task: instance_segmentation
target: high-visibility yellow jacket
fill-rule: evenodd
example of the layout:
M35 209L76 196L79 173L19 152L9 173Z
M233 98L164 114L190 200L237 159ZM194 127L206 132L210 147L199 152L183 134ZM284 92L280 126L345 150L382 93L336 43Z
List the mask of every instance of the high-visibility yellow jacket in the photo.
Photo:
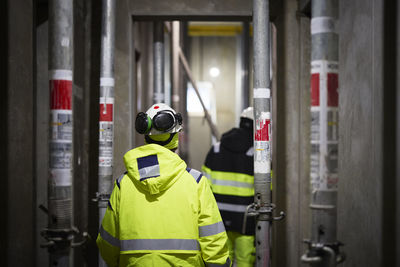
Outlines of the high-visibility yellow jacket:
M227 237L219 211L207 180L200 172L186 167L186 163L176 154L160 145L150 144L131 150L125 154L124 161L127 171L124 175L117 179L98 235L97 242L101 256L109 266L230 266L230 261L228 256Z

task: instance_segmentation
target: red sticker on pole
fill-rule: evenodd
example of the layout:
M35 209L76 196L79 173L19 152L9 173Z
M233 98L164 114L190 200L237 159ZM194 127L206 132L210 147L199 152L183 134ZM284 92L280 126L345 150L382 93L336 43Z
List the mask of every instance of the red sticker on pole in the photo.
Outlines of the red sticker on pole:
M72 108L72 81L70 80L50 80L49 83L51 99L50 102L50 108L52 109L71 110Z
M113 104L106 104L100 103L100 116L99 120L101 121L105 121L112 122L113 120Z
M330 107L338 107L338 74L336 73L328 73L327 76L327 80L328 96L327 105Z
M319 96L320 90L319 86L320 74L318 73L314 73L312 74L311 75L311 106L318 106L320 105L319 100Z
M270 140L269 135L270 120L269 119L266 119L262 120L256 120L256 128L255 137L255 141L268 141Z

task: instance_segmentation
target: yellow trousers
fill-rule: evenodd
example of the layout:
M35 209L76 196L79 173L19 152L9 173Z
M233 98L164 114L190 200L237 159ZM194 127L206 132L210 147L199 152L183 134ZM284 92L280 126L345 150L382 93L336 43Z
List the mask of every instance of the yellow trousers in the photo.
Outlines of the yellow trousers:
M230 258L234 264L234 266L241 267L253 267L255 262L255 252L256 252L254 240L254 236L250 235L244 235L237 232L227 231L228 239L228 243Z

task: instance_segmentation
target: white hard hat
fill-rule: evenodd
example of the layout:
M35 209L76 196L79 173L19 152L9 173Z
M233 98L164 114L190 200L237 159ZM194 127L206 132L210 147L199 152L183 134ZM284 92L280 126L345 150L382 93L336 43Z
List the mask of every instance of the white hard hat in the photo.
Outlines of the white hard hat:
M176 113L172 108L167 105L163 103L158 103L151 106L145 113L141 112L137 115L135 125L137 131L142 134L149 135L156 135L168 133L176 133L182 130L182 117L180 113Z
M254 119L253 107L249 107L245 109L244 109L241 114L240 117L242 118L246 118L251 120L255 120Z

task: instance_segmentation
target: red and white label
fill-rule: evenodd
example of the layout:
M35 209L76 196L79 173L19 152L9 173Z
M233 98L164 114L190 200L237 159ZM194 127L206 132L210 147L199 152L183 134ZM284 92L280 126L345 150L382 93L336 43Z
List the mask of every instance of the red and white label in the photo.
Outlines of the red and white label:
M112 122L113 120L113 104L100 104L100 115L99 120L101 121L105 121Z
M114 98L112 97L100 97L100 104L99 109L100 113L99 120L101 121L112 122L113 120L113 110Z
M68 110L72 110L72 70L50 70L49 75L50 81L49 79L50 97L51 95L50 104L50 108L53 109Z
M320 74L318 73L314 73L312 74L311 75L311 106L319 106L319 95L320 91L319 84Z
M256 120L256 125L255 140L258 141L269 141L270 139L269 135L270 121L269 119L266 119L262 120Z

